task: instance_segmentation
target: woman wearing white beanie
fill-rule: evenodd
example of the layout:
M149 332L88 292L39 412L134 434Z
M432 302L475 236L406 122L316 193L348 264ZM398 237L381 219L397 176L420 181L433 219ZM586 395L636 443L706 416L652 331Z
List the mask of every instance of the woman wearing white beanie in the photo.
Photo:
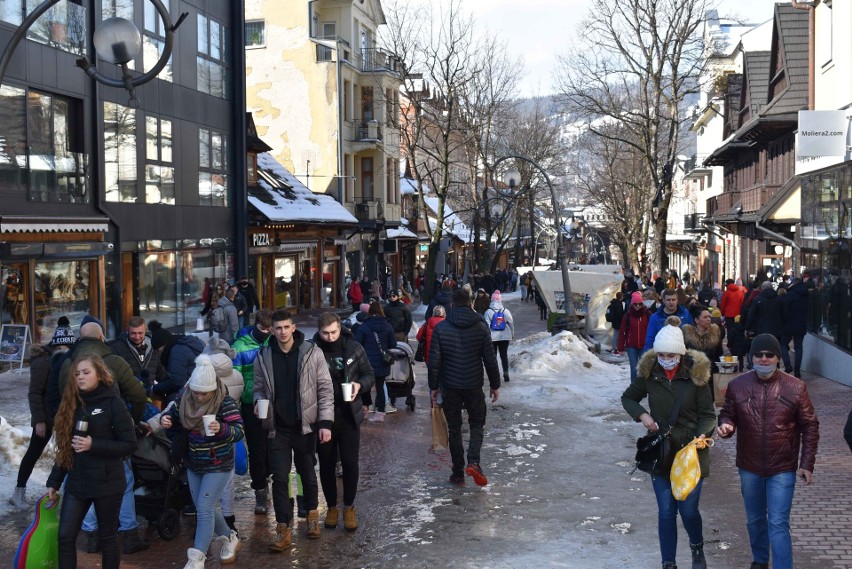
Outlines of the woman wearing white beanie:
M702 352L686 349L679 318L671 315L655 338L653 348L643 355L637 367L637 378L624 392L621 399L623 407L633 419L643 424L648 431L654 432L671 427L670 436L675 450L683 447L695 437L703 438L712 434L716 420L712 394L708 385L711 366L709 359ZM703 478L709 475L709 449L698 450L702 479L690 495L683 501L675 501L668 475L652 475L652 484L658 504L658 531L663 569L676 569L677 533L677 514L680 513L683 525L689 537L693 569L707 569L703 549L703 532L701 515L698 509ZM676 398L681 400L678 415L672 425L668 425L676 404ZM650 412L640 404L648 396Z

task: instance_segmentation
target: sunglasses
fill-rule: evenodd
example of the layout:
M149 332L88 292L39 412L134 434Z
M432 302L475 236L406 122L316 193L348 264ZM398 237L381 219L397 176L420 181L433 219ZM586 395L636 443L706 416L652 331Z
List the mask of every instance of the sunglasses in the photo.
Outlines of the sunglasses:
M752 357L759 358L770 358L777 357L777 355L776 354L771 352L762 351L760 352L755 352Z

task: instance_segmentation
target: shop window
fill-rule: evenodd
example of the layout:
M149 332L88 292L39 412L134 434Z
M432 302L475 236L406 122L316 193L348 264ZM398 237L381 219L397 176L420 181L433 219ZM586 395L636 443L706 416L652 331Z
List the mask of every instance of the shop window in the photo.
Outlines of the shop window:
M73 328L79 326L83 317L92 310L90 270L92 261L86 260L39 262L35 265L33 282L36 330L33 331L34 342L45 343L50 340L57 325L57 320L62 316L67 316Z
M226 55L227 51L226 34L226 29L224 25L199 13L197 31L198 35L197 52L197 90L221 98L227 98L226 77Z
M143 317L146 321L157 320L167 328L173 328L184 323L177 294L177 254L173 252L139 252L138 257L139 315Z
M297 284L296 258L291 257L283 257L274 259L275 296L274 303L274 309L285 308L291 308L296 306Z
M199 133L199 205L228 207L228 146L226 138L222 132L211 129L200 128Z
M174 172L172 153L172 121L156 117L148 116L146 120L146 178L145 203L175 205L175 195Z
M134 203L138 201L138 183L136 140L136 109L109 102L104 102L104 150L105 194L107 202L121 202Z
M0 118L2 126L0 133L0 191L5 195L11 195L25 187L27 183L27 142L26 119L26 92L22 89L6 86L1 86L0 91Z
M146 1L145 6L144 27L142 53L143 55L143 68L145 73L151 70L159 60L162 55L165 45L165 38L166 32L164 22L160 17L154 6L151 2ZM165 81L171 82L173 77L172 57L171 56L163 69L157 76L157 78ZM166 9L170 10L169 0L162 0Z

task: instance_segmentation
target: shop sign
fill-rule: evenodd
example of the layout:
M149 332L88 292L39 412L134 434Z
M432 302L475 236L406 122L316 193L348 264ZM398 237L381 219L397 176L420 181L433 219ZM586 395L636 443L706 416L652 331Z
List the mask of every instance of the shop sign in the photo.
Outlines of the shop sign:
M79 257L103 255L108 254L111 248L110 244L102 242L81 242L77 243L44 243L44 255L58 257Z
M270 245L270 238L268 233L253 233L252 236L252 247L262 247Z
M831 156L845 156L847 152L847 137L849 130L849 120L844 109L839 111L798 111L798 130L796 134L796 156L810 157Z

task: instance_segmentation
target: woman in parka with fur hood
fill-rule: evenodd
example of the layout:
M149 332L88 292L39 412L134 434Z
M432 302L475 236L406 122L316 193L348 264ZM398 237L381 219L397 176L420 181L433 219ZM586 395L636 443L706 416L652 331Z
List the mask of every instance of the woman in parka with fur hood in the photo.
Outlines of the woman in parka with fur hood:
M709 386L711 367L709 359L699 351L686 349L679 318L671 315L655 338L652 349L643 355L637 367L637 378L624 392L621 399L624 408L632 418L653 432L667 428L678 395L682 393L682 402L671 432L671 438L675 448L682 448L695 437L703 438L713 434L715 419L712 393ZM652 483L658 503L658 529L663 569L676 568L677 532L677 515L679 511L685 529L689 537L694 569L706 569L704 553L702 519L698 509L703 478L709 475L709 449L698 450L702 479L685 501L676 501L673 495L669 478L665 476L652 476ZM650 412L639 403L648 396Z

